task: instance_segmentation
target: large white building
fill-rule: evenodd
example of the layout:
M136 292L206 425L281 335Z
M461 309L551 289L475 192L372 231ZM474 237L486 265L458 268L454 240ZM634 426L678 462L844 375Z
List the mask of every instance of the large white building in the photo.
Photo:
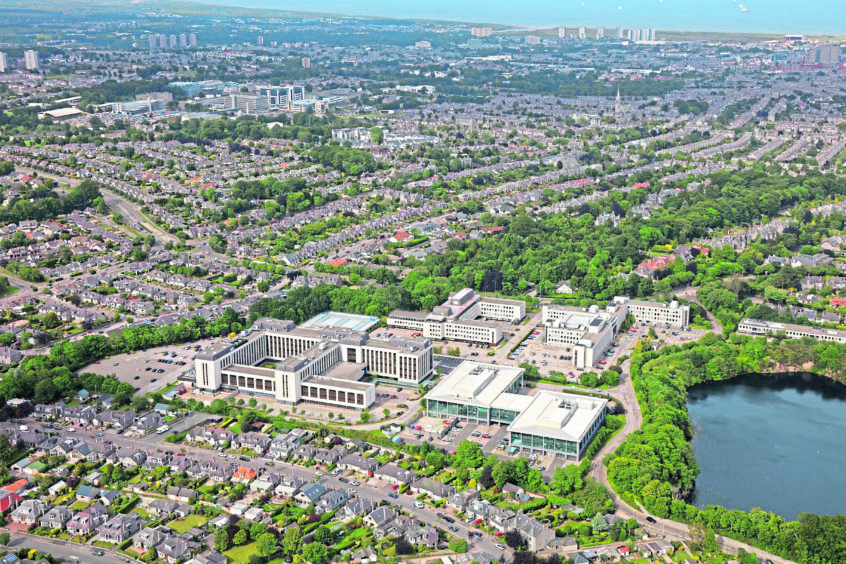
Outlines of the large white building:
M8 68L8 61L7 54L3 52L0 52L0 72L6 72Z
M846 343L846 331L813 327L791 324L743 318L738 325L738 333L756 336L775 336L782 333L789 339L800 339L804 337L808 337L822 341L828 341L840 343Z
M546 328L546 343L553 346L566 347L572 353L574 366L578 368L587 368L596 366L613 341L624 322L627 314L627 305L611 302L603 312L595 305L589 308L549 305L542 307L542 321Z
M269 106L273 108L282 107L286 107L292 102L305 99L306 93L304 86L290 85L282 85L284 86L264 87L259 89L259 95L265 97Z
M607 403L605 399L540 390L536 395L523 394L523 369L465 361L442 379L426 396L426 412L429 417L470 421L487 425L494 424L507 425L511 446L520 450L549 455L580 459L604 421Z
M627 297L621 297L619 296L614 298L614 302L620 304L625 304L635 320L652 325L665 325L673 327L686 327L689 325L690 305L682 305L675 301L667 303L631 300Z
M269 396L281 402L295 404L303 401L361 409L369 407L375 400L375 383L361 381L367 375L413 388L433 374L433 348L430 341L421 339L406 340L392 339L388 340L372 339L366 332L337 327L297 327L293 322L262 319L256 322L246 336L230 342L220 343L210 350L197 355L195 362L195 387L205 391L234 390L250 394Z
M25 69L30 70L39 70L40 66L39 56L37 51L33 50L27 50L24 54Z
M434 308L431 313L415 312L396 310L389 315L387 321L389 327L396 327L419 331L424 338L453 340L494 345L502 340L502 322L517 323L525 317L526 307L524 301L481 297L468 287L451 295L445 303Z

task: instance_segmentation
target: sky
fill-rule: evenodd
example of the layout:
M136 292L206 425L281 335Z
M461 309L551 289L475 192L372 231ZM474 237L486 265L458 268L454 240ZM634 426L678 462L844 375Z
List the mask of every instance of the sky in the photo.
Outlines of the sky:
M508 0L313 0L304 3L300 0L196 0L204 3L259 8L398 18L413 18L544 27L565 26L650 27L662 30L818 34L846 34L846 3L842 0L541 0L518 2Z

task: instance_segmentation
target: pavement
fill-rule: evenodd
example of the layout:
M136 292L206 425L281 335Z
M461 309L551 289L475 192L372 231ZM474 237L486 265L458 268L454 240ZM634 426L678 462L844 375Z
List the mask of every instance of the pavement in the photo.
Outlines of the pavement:
M14 551L24 547L37 550L43 554L48 553L65 562L81 562L89 564L112 564L116 562L135 563L136 561L113 550L100 549L94 546L77 544L62 540L50 539L26 533L13 532L8 547ZM96 556L93 551L104 551L104 556Z

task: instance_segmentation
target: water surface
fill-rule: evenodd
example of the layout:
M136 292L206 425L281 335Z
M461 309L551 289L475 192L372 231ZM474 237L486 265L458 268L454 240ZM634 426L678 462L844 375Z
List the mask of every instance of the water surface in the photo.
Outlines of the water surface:
M653 28L661 30L688 30L699 31L838 34L846 34L846 21L841 0L808 0L801 2L790 0L536 0L522 3L500 0L430 0L424 3L405 0L316 0L306 3L290 0L196 0L202 3L293 11L396 18L431 19L446 21L483 22L510 25L546 27L563 26L569 27L590 26Z
M801 511L819 514L846 513L846 387L824 378L811 375L784 374L780 375L746 375L728 381L699 384L688 391L688 410L695 429L692 447L701 471L697 479L694 503L698 508L715 503L731 509L748 510L757 506L793 520Z

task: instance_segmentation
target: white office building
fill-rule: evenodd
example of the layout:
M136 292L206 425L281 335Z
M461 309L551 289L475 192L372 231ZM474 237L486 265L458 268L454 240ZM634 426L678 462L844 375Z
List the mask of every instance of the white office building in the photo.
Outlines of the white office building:
M523 369L465 361L441 379L425 398L427 416L442 419L456 419L488 425L493 424L507 425L511 448L540 454L580 459L604 422L607 403L605 399L540 390L536 395L528 395L523 388Z
M553 305L543 306L542 311L542 320L546 328L546 344L566 348L572 353L574 366L578 368L588 368L597 366L605 353L609 348L627 315L626 304L611 303L603 312L595 305L588 308L583 308Z
M631 300L627 297L621 297L619 296L614 298L614 303L623 304L627 305L629 313L631 313L635 321L646 323L652 325L665 325L671 327L687 327L689 324L690 310L690 305L681 305L678 301L664 302L651 302L647 301Z
M846 331L813 327L791 324L743 318L738 325L738 333L756 336L776 336L782 334L789 339L800 339L805 337L809 337L821 341L837 342L842 344L846 342Z
M274 108L285 107L295 101L305 99L305 90L304 86L288 85L272 87L264 87L259 89L259 95L266 98L268 105Z
M3 52L0 52L0 72L6 72L9 67L8 65L8 61L7 54Z
M502 341L502 323L516 324L525 317L526 307L524 301L481 297L468 287L451 295L445 303L434 308L431 313L413 312L396 310L389 314L387 322L389 327L397 327L421 332L423 337L433 339L444 339L493 345Z
M430 341L421 339L371 339L367 333L339 327L296 327L293 322L262 319L256 322L246 336L230 342L219 343L210 350L197 355L195 362L195 387L205 391L234 390L250 394L269 396L281 402L295 404L303 401L361 409L368 407L375 401L375 384L361 381L367 375L413 388L433 374L433 348Z

